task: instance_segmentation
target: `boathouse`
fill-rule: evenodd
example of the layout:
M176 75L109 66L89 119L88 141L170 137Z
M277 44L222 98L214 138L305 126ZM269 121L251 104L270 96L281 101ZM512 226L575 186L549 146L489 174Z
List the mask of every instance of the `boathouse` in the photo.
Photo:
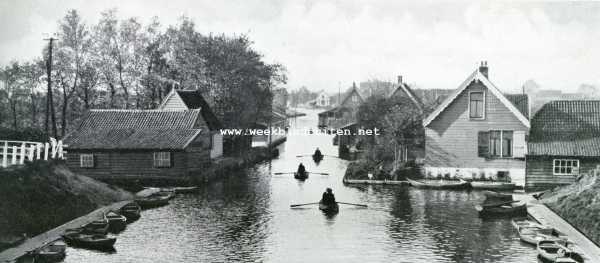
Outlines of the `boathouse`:
M538 111L532 119L528 145L529 151L527 155L527 169L526 188L535 190L573 183L580 174L586 173L600 165L600 101L566 101L553 101L546 104Z
M348 125L356 121L356 116L359 107L364 101L362 97L358 91L355 83L354 82L349 91L345 95L339 104L335 107L331 109L322 112L318 114L318 124L319 128L337 129Z
M525 185L525 155L527 151L526 138L530 128L529 115L529 99L525 94L509 95L504 94L489 80L489 70L486 62L482 62L480 66L427 117L423 121L425 132L425 155L424 172L426 177L460 177L469 179L486 180L510 181L521 187Z
M74 172L94 177L123 177L130 176L134 178L139 176L157 178L185 176L200 172L211 164L212 159L218 157L222 145L217 145L218 141L213 140L214 129L218 124L207 120L200 109L191 110L91 110L86 113L77 127L64 138L64 142L69 145L67 156L67 165Z

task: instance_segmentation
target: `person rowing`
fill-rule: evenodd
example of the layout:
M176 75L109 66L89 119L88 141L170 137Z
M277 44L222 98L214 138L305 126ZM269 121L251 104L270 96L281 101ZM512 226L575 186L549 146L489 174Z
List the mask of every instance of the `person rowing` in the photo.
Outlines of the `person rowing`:
M323 193L321 202L326 205L332 205L336 203L335 197L333 193L331 188L326 188L326 191Z
M313 155L315 158L319 158L323 156L319 148L317 147Z
M297 174L300 176L304 176L306 172L305 166L301 163L300 163L297 170Z

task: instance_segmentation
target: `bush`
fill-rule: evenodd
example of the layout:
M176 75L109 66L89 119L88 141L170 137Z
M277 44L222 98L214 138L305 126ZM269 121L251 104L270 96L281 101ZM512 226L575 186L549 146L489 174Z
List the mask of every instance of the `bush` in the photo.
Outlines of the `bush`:
M0 140L5 140L26 141L45 142L49 141L49 137L45 132L40 129L32 128L26 128L18 130L9 129L9 128L0 127Z

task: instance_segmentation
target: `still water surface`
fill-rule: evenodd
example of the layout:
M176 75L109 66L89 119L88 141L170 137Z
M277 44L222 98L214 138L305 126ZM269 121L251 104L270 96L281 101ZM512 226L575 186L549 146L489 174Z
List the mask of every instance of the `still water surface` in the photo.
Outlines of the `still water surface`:
M480 192L429 190L416 189L404 186L345 186L341 181L348 162L328 156L317 166L310 157L300 159L295 155L310 154L318 146L325 155L338 155L330 135L304 136L297 135L289 138L280 148L280 158L257 165L221 181L203 187L199 193L179 195L167 206L142 212L141 219L129 225L126 230L117 235L116 253L105 253L69 248L65 262L425 262L537 262L535 248L522 244L508 219L482 221L473 207L484 198ZM341 205L339 214L332 217L324 215L314 205L292 210L289 204L317 202L326 187L332 187L338 201L367 204L368 209ZM330 172L329 176L313 175L305 182L295 181L292 175L272 175L272 173L294 171L301 160L309 172ZM316 127L316 111L309 111L309 116L290 121L293 127Z

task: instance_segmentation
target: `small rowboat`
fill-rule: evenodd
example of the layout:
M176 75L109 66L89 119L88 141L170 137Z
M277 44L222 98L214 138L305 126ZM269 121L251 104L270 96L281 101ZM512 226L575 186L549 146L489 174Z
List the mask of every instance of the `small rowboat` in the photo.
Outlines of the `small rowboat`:
M517 230L521 241L533 245L537 245L540 241L544 240L548 240L555 241L564 245L568 244L567 243L567 237L559 237L557 233L555 232L553 228L541 227L521 227Z
M74 231L70 231L62 235L66 243L71 246L85 248L100 250L114 250L113 246L116 242L116 238L107 237L106 235L96 234L84 234L80 232Z
M308 172L304 172L303 174L300 174L297 172L294 173L294 178L297 179L302 180L306 180L308 177Z
M483 191L484 195L485 195L486 199L495 200L501 200L512 201L513 199L513 198L512 194L498 193L499 192L489 191Z
M127 218L128 223L136 220L140 218L141 208L136 202L132 202L132 203L127 204L120 209L120 213Z
M543 240L538 242L537 247L538 255L543 259L550 262L573 263L584 263L582 256L556 241L550 240Z
M321 201L319 203L319 209L325 213L331 213L331 214L340 212L339 211L339 206L337 203L327 204L326 204Z
M408 178L406 180L413 186L419 188L445 189L463 189L468 188L469 184L468 182L461 179L457 181L445 180L412 180Z
M65 242L61 239L52 242L32 252L35 262L59 262L64 259L66 255L65 250L66 250L66 246Z
M170 197L168 196L151 196L143 198L137 199L135 201L142 209L146 209L158 207L166 205L168 205Z
M105 218L101 218L103 219L96 220L82 226L81 229L83 233L92 234L107 234L109 229L109 223L107 219Z
M506 216L513 217L522 217L527 215L527 209L526 204L516 205L511 203L506 204L498 205L476 205L475 207L478 212L480 217L502 217Z
M511 223L516 230L518 231L520 227L538 227L542 228L544 226L536 222L530 220L526 217L521 217L523 218L515 218L511 220Z
M484 181L471 181L470 184L473 189L492 190L496 190L507 191L515 189L516 185L513 183L504 182Z
M198 189L198 187L196 186L193 186L189 187L175 187L168 189L173 191L177 194L192 193L196 192Z
M126 228L127 221L126 217L117 213L113 211L108 211L110 212L104 213L104 218L108 221L109 225L109 231L113 232L117 232L121 231Z
M318 163L323 160L324 156L322 155L314 155L313 153L312 158L315 163Z

